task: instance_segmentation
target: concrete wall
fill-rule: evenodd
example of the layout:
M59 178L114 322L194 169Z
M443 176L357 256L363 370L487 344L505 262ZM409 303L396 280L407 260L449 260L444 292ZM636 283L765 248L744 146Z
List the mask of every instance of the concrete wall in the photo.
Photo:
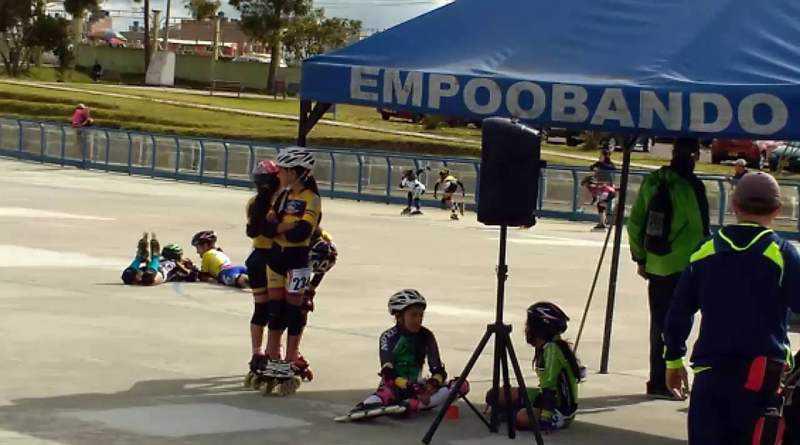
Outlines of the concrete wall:
M176 56L176 80L182 80L209 84L212 79L243 82L243 87L257 89L266 89L266 85L269 65L259 63L218 61L212 71L212 64L210 58L194 55L180 55ZM128 48L112 48L104 46L88 46L82 45L79 50L77 66L89 68L97 61L107 70L123 74L144 74L144 59L143 50ZM287 84L300 82L300 68L289 68L278 68L277 79Z

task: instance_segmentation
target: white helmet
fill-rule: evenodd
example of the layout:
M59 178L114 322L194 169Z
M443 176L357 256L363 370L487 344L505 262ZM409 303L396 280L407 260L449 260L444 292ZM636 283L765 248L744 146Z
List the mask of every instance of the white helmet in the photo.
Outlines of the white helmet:
M276 164L280 167L285 168L302 167L308 170L313 169L314 163L314 159L313 154L303 147L292 146L280 151L276 159Z
M414 305L421 305L424 309L426 306L426 300L417 290L411 289L404 289L397 292L390 297L388 303L388 307L390 315L394 315L404 310L408 307Z

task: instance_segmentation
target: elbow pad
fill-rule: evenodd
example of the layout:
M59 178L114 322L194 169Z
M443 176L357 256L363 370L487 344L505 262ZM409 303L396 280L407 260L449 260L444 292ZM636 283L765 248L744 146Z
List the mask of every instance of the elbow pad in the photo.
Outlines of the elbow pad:
M431 376L430 380L436 380L440 386L442 384L446 381L447 377L447 374L444 368L445 367L440 367L436 369L431 369Z
M542 410L551 411L557 408L557 403L556 392L551 389L542 389L541 391L540 402Z
M258 230L261 229L255 224L247 224L246 227L246 233L247 237L251 238L255 238L261 234L262 230Z
M277 234L277 230L278 222L271 223L273 222L265 222L261 228L261 235L270 238L274 238Z
M385 379L388 379L393 381L397 376L392 364L390 363L386 363L388 364L384 364L379 374L379 375Z
M312 225L306 221L298 221L295 227L285 232L284 235L288 241L293 242L300 242L305 240L309 238L313 230Z

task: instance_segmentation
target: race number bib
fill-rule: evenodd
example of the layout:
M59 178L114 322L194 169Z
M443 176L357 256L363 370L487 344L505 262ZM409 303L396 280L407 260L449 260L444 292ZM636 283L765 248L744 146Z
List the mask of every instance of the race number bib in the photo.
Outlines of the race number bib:
M291 269L288 273L286 284L286 289L288 293L292 293L299 294L304 292L309 286L312 271L310 267L299 269Z

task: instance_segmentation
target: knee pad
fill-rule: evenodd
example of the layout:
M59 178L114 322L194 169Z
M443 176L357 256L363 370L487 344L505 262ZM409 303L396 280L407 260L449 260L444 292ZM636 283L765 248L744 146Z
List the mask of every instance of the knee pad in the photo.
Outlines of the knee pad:
M300 335L305 325L305 318L302 312L301 306L298 306L287 304L285 308L286 321L288 334L293 336Z
M254 311L251 320L251 324L263 327L266 326L270 318L269 316L268 303L254 303Z
M283 301L277 300L272 300L265 303L267 306L269 329L275 331L281 331L285 329L286 325L283 308L285 304Z
M485 401L486 405L489 406L493 407L497 402L498 401L497 396L497 391L493 388L486 392Z

